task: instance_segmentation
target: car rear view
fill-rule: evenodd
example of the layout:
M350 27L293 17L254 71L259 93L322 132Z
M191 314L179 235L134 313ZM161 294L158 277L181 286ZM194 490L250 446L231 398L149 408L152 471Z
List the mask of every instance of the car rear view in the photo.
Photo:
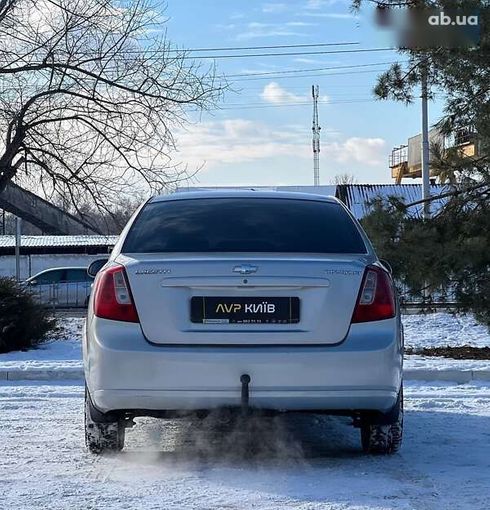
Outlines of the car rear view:
M271 412L298 411L349 415L360 429L363 447L366 452L389 453L396 451L401 443L402 421L402 333L391 275L379 261L361 228L340 202L333 198L292 193L242 191L234 192L183 193L149 200L131 219L106 265L97 275L90 303L84 339L84 362L87 386L86 401L87 444L93 452L123 448L125 427L138 415L165 417L185 412L205 412L220 407L264 409Z

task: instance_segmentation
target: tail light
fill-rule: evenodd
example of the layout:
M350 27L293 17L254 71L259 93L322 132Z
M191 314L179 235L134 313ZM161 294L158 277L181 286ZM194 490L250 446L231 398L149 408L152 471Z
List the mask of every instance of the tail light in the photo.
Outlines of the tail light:
M373 265L366 268L361 286L361 290L359 294L351 323L357 323L381 320L394 317L396 312L394 291L390 276L382 269Z
M101 271L96 278L94 293L94 312L97 317L119 321L130 322L139 322L137 311L135 307L124 267L116 265Z

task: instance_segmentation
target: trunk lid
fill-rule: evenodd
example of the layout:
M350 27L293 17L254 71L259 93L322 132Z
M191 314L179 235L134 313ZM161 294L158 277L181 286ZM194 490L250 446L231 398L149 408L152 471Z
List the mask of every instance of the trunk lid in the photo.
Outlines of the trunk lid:
M347 335L363 275L369 257L352 255L319 256L301 255L269 256L262 254L256 256L175 254L171 255L152 254L118 255L117 261L125 266L143 332L148 341L158 344L197 345L232 345L335 344L341 342ZM299 298L300 319L298 323L278 324L249 324L197 323L191 321L191 299L197 297L262 298ZM241 274L233 269L244 267L246 273L248 265L257 270L251 274Z

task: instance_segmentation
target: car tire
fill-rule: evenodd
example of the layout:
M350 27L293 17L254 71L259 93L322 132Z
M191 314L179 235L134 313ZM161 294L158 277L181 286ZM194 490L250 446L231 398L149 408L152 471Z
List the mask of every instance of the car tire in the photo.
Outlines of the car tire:
M372 416L366 416L361 419L361 442L364 453L382 455L393 454L399 451L402 443L403 429L403 388L402 386L395 408L384 418L391 423L383 423L383 418L380 420L373 420Z
M93 407L87 387L85 390L85 440L87 448L91 453L98 454L111 451L114 452L120 451L124 448L125 432L124 423L116 415L112 421L110 415L102 415L105 417L104 421L95 421L93 418Z

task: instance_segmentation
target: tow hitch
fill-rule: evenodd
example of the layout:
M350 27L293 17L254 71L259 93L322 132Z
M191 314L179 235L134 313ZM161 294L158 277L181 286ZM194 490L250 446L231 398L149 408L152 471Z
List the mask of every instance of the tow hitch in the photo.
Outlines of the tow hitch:
M244 374L240 376L241 388L241 410L243 415L248 414L249 412L249 384L251 379L248 374Z

